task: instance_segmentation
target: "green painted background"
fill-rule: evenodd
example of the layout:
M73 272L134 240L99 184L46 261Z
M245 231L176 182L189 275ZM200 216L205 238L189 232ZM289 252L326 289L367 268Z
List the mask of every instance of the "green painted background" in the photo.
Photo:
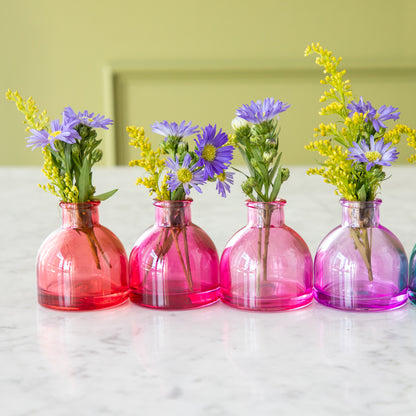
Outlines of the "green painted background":
M7 88L34 96L40 108L46 108L52 118L58 117L65 106L70 105L75 109L99 112L115 118L116 125L105 137L105 163L125 164L135 156L135 150L129 148L125 125L144 125L153 141L159 138L150 132L149 125L156 120L189 120L202 125L215 122L228 131L235 109L250 100L273 96L291 104L290 110L281 116L281 143L285 164L313 164L315 155L302 148L311 139L315 125L322 121L317 115L322 88L319 82L321 74L312 57L304 58L303 53L307 43L318 41L342 58L355 94L362 95L377 107L383 104L398 106L402 114L400 121L416 128L416 57L414 20L416 15L416 2L411 0L385 1L282 1L186 0L166 1L102 1L75 0L68 2L53 0L29 1L4 1L0 2L1 25L0 110L2 124L0 165L36 165L41 163L40 152L27 150L24 138L26 134L14 105L3 98ZM408 151L402 145L403 155Z

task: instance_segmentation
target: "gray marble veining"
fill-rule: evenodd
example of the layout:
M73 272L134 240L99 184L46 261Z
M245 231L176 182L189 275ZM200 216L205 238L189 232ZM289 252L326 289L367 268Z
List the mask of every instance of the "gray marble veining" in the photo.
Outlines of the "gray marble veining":
M36 300L35 261L37 250L44 238L61 224L57 200L38 189L35 183L44 181L38 168L0 168L2 199L0 218L1 232L0 353L0 382L1 414L6 416L123 415L152 414L193 415L298 415L305 413L316 415L386 415L410 413L416 389L416 307L410 304L396 311L377 313L347 313L314 304L301 310L278 313L257 313L235 310L219 303L199 310L174 312L151 310L127 303L119 307L101 311L72 313L50 310L39 306ZM313 254L322 238L340 222L341 210L332 189L317 177L306 177L304 167L295 167L289 182L283 185L281 196L287 199L286 222L304 238ZM134 186L137 170L130 168L100 168L93 173L98 192L118 187L120 192L100 206L101 222L118 235L128 252L144 229L153 223L154 211L146 190ZM217 197L213 185L201 195L195 195L192 210L193 220L208 232L221 252L227 241L246 221L245 198L237 186L227 200ZM416 222L415 196L411 189L412 167L397 167L391 179L383 184L381 222L398 236L409 256L416 239L413 226Z

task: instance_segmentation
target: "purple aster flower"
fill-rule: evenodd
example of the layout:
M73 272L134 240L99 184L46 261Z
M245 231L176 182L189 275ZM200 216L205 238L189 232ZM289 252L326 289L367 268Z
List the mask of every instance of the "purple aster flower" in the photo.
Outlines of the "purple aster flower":
M387 107L384 105L380 107L375 116L372 120L372 122L374 129L378 132L380 128L384 128L388 127L382 122L384 121L391 120L389 119L395 120L399 119L400 114L399 112L395 113L398 109L391 106Z
M371 121L372 124L377 133L381 128L385 128L387 127L383 122L391 119L396 120L399 118L400 114L395 112L399 109L391 106L387 107L384 105L377 110L373 107L368 100L365 104L363 98L362 96L357 104L353 101L346 107L350 110L349 117L351 117L355 112L363 114L367 113L365 119L366 122Z
M234 182L233 178L234 174L235 173L229 172L225 172L225 171L218 175L217 174L216 189L221 196L225 198L226 196L226 192L230 192L231 191L230 184L232 185Z
M176 161L168 157L165 163L167 167L173 171L168 173L169 179L167 180L168 188L171 192L175 190L182 185L184 189L186 195L190 195L190 186L195 189L202 194L202 190L197 186L205 183L203 176L203 172L197 168L196 164L189 166L191 161L191 156L188 154L186 154L182 163L182 166L180 165L178 155L176 155Z
M252 101L250 105L245 104L236 110L236 115L241 118L251 123L255 124L259 124L272 119L280 113L286 111L290 106L290 105L279 100L275 101L274 98L266 98L262 103L261 99L256 102Z
M95 116L94 113L88 113L87 109L83 112L79 112L76 114L74 110L70 107L66 107L63 112L63 116L64 122L73 126L74 127L79 124L83 124L92 128L99 128L108 129L109 125L113 124L114 121L99 114Z
M375 165L391 166L391 162L394 162L398 157L399 152L397 152L396 147L391 147L391 143L384 143L384 137L375 143L373 135L370 135L370 148L364 140L359 144L353 141L353 147L348 149L350 153L347 159L353 160L353 163L359 162L367 164L366 169L368 171Z
M170 123L166 121L158 122L157 121L151 125L152 131L165 137L169 137L172 136L178 138L183 138L191 135L197 132L199 127L197 126L191 126L192 122L185 124L185 121L182 121L180 125L175 122Z
M347 115L351 118L355 112L363 114L367 113L365 120L366 122L373 119L375 117L376 113L376 109L372 106L370 102L368 100L365 104L362 95L357 103L354 101L347 105L347 109L351 110L349 111L351 112Z
M54 144L56 140L59 140L71 144L75 143L75 138L78 133L69 125L64 123L60 123L59 118L51 122L50 132L45 129L40 131L33 129L29 130L33 135L27 138L27 146L33 146L33 149L39 147L43 148L49 144L53 150L57 151L57 150Z
M228 140L227 134L220 129L217 134L216 129L216 125L213 126L209 125L202 129L202 135L198 134L198 139L195 139L196 147L195 152L200 158L196 164L196 166L204 167L204 178L205 180L217 174L221 174L230 164L233 157L233 146L225 146Z

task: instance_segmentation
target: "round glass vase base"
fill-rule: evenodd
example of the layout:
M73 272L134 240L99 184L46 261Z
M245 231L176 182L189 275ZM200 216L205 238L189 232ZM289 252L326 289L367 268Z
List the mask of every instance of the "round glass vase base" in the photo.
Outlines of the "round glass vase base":
M216 289L202 292L190 293L173 293L165 294L160 292L136 291L132 289L130 292L130 300L134 303L141 306L155 309L176 310L195 309L205 307L213 304L219 301L219 290L217 287Z
M41 306L54 309L70 311L85 311L103 309L118 306L129 300L129 291L127 290L120 292L115 292L104 295L100 294L88 295L86 294L77 296L65 295L64 294L60 295L55 292L46 291L42 289L38 291L38 301Z
M398 293L397 287L383 283L371 282L367 280L355 282L353 289L344 288L337 284L328 285L322 290L314 288L314 297L317 302L323 305L338 309L353 311L386 311L399 308L406 304L408 297L406 289Z
M235 288L231 290L222 289L220 297L223 303L232 307L245 310L258 311L268 311L272 312L292 310L302 308L311 304L313 299L313 295L312 291L306 292L304 288L295 283L289 282L268 282L262 283L258 291L253 290L254 293L247 294L245 287Z

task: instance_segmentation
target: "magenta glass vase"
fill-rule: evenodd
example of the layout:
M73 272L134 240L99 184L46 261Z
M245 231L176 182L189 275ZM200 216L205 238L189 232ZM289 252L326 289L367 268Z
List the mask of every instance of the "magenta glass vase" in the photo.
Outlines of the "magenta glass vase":
M315 272L314 295L319 303L336 308L348 310L363 311L373 311L394 309L403 305L407 299L408 264L406 255L402 245L395 235L379 223L379 208L382 200L368 201L349 201L342 199L342 224L329 233L320 244L315 257Z
M294 309L306 306L311 303L313 296L312 290L313 264L310 252L305 242L294 230L284 224L284 211L285 199L273 202L246 202L248 209L248 224L234 235L228 242L222 255L220 265L221 299L224 303L237 308L258 311L276 311Z
M83 203L59 203L62 209L63 219L62 227L50 235L40 247L37 260L38 301L41 305L52 308L66 310L91 310L114 306L122 303L128 299L128 260L122 244L114 234L99 223L98 207L100 203L95 201Z
M186 309L202 307L216 302L219 298L219 275L218 271L219 263L218 255L214 244L207 234L199 227L191 222L191 206L192 200L176 201L167 201L154 201L155 211L155 224L144 233L137 241L131 253L129 265L130 275L130 299L140 305L153 308L172 309Z

